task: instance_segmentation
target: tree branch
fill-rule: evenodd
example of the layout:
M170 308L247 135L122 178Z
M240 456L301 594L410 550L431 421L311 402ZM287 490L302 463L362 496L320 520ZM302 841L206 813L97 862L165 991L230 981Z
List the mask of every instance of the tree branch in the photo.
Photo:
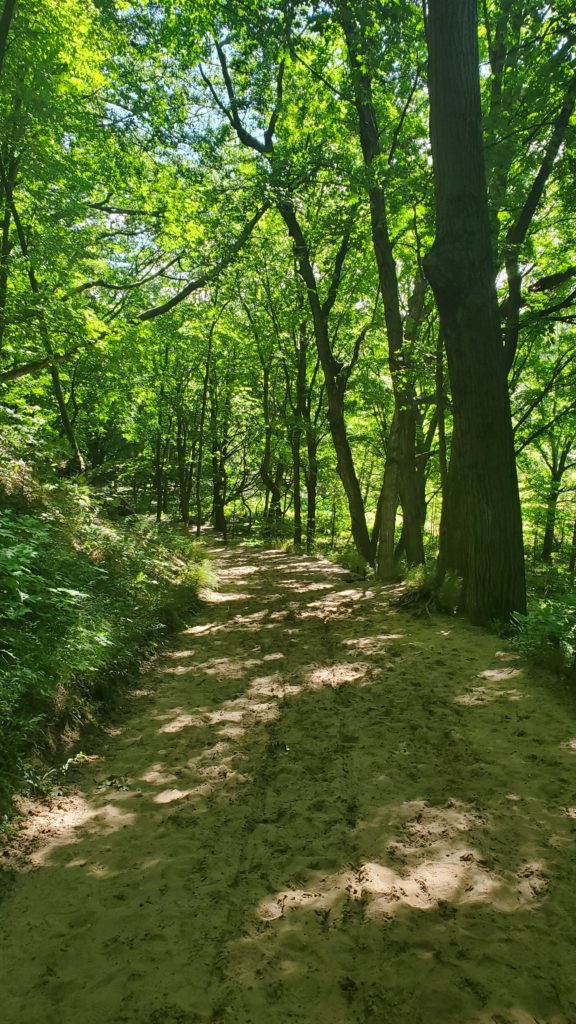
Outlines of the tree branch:
M147 309L135 318L139 321L148 321L169 311L194 292L202 288L219 276L222 271L228 267L250 236L255 227L269 207L267 202L257 212L244 227L242 231L225 256L216 263L214 267L199 278L190 282L167 301L157 306Z
M539 427L534 431L523 441L521 445L515 448L516 455L520 454L525 448L540 436L547 431L556 423L557 423L576 409L576 399L566 407L559 413Z
M350 247L351 236L355 218L360 204L356 202L351 210L346 222L341 242L335 259L334 268L326 298L321 307L323 316L326 319L329 315L335 303L341 281L343 266Z
M544 276L529 286L528 291L534 291L534 292L551 290L555 288L576 276L576 264L568 267L564 270L553 274Z
M282 105L283 97L283 81L285 69L285 61L281 60L279 64L276 85L276 103L271 115L268 127L265 132L264 136L265 146L270 152L273 147L273 140Z
M10 369L0 373L0 384L6 383L27 375L39 372L45 369L49 369L55 361L60 362L67 362L77 354L78 348L67 353L61 354L54 352L50 358L37 359L18 366L14 366Z
M516 219L507 232L505 250L505 260L508 283L507 321L504 336L504 352L508 370L512 367L518 344L520 325L519 315L522 302L522 277L519 266L519 250L525 239L557 157L576 103L576 73L575 71L568 85L563 104L553 124L553 129L544 153L541 164L526 198L525 202Z
M390 167L393 160L399 139L407 114L420 79L420 68L417 68L415 77L408 96L393 134L387 162Z
M138 288L162 275L182 257L183 253L182 251L161 268L153 273L134 282L122 284L113 284L102 279L98 279L94 281L86 282L72 289L62 297L66 300L73 295L95 288L121 292Z
M220 43L215 39L215 44L230 105L229 118L241 142L248 147L253 149L262 154L269 154L272 150L272 143L262 142L245 129L240 118L237 100L225 53Z

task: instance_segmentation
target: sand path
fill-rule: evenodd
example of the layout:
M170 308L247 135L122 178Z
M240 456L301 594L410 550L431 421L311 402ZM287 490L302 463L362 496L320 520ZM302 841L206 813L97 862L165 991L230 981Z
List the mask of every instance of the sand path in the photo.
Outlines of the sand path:
M130 710L93 761L77 770L78 790L30 819L35 843L21 839L18 868L0 908L0 1021L4 1024L523 1024L576 1024L576 792L576 713L567 693L544 677L529 674L487 634L449 619L420 619L387 608L382 589L349 581L348 573L326 562L238 548L221 552L221 589L141 681Z

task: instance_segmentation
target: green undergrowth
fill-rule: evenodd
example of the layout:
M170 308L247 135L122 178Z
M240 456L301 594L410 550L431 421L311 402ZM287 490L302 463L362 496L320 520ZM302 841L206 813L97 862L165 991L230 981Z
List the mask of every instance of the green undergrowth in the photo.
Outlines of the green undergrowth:
M575 581L572 573L559 565L537 569L531 568L528 573L529 600L527 615L516 614L513 618L513 642L523 655L538 664L576 679L576 604Z
M13 464L9 474L3 473L0 494L0 808L6 808L13 790L42 777L42 760L63 738L76 736L83 725L97 721L104 709L112 705L124 682L135 673L143 656L156 648L167 633L181 625L199 605L198 588L212 581L204 548L173 526L158 526L148 517L114 523L103 514L99 502L86 487L69 483L37 484L20 464Z

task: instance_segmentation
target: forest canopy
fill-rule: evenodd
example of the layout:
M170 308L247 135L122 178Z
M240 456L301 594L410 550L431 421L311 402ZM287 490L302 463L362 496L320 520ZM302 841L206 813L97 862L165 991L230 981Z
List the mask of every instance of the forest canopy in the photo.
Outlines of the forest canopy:
M428 0L293 2L54 0L4 0L0 28L0 415L3 503L10 509L21 474L89 485L115 513L178 519L198 532L209 519L224 536L255 527L304 551L347 546L349 562L386 580L420 569L436 589L454 583L458 607L478 623L526 613L525 561L532 574L552 565L560 590L575 568L576 349L576 40L571 3L510 0Z

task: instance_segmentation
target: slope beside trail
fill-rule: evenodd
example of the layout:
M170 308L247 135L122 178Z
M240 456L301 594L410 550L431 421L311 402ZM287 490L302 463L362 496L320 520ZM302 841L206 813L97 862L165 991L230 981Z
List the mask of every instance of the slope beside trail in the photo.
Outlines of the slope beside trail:
M576 860L574 853L576 738L575 706L557 683L526 671L494 636L447 618L419 618L388 608L385 589L350 581L348 572L323 561L240 547L220 552L221 586L171 648L143 674L130 708L91 762L77 769L78 789L33 815L13 859L16 874L0 907L0 1019L3 1024L514 1024L574 1024L576 1020Z

